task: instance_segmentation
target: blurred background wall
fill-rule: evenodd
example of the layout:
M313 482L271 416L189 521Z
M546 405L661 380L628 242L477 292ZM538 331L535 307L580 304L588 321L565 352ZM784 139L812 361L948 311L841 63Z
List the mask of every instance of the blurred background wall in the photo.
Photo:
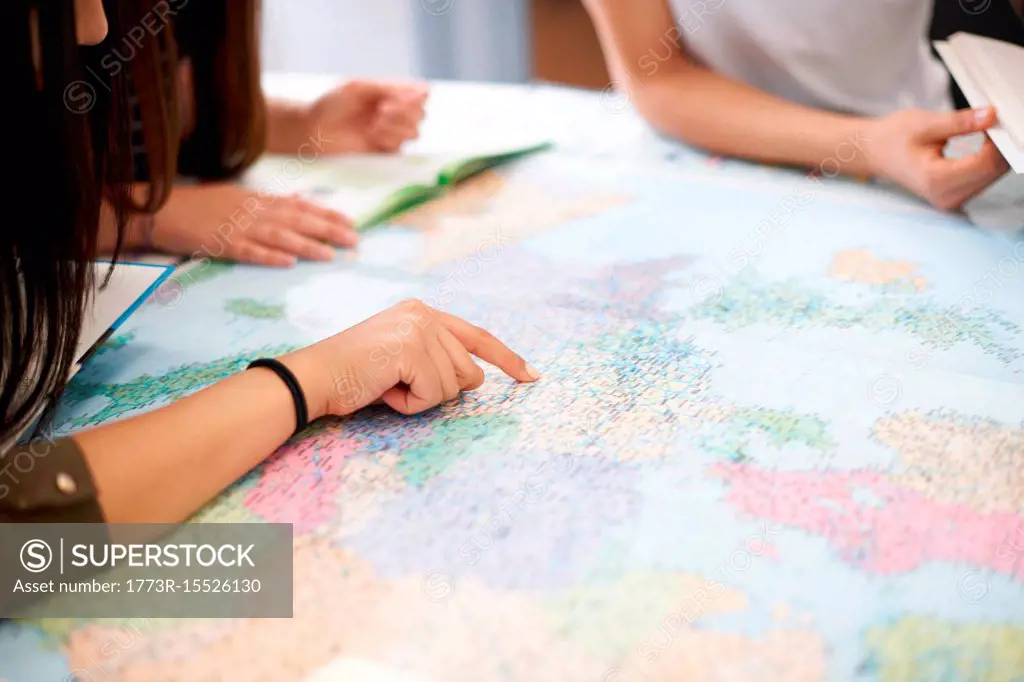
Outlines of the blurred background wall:
M529 0L264 0L263 32L264 68L275 71L310 72L402 78L415 77L523 82L531 79L528 18Z
M332 73L378 77L412 76L420 75L416 50L416 25L411 3L406 0L263 0L263 68L274 71Z
M608 82L590 22L579 0L264 0L264 68L275 71L332 73L378 77L416 77L523 82L537 78L601 88Z
M264 0L264 59L267 70L330 73L386 78L406 77L517 82L541 80L602 89L609 81L595 33L580 0ZM1024 25L1011 8L1011 1L1019 6L1023 0L936 0L932 38L944 38L954 31L963 30L1024 44Z

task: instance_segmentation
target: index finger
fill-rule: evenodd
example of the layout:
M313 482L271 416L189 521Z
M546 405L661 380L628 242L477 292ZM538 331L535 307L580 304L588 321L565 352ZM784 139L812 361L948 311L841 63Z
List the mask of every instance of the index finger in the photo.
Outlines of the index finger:
M444 311L434 311L437 318L470 353L495 366L520 382L531 383L539 379L541 375L522 358L489 332Z
M294 209L303 212L315 214L336 225L346 228L350 228L354 225L351 218L340 212L316 201L297 194L289 195L290 204Z

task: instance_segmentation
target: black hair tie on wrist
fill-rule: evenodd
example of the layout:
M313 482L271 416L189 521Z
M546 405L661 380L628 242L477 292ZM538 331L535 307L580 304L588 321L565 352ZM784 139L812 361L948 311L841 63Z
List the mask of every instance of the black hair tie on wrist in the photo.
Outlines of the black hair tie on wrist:
M296 427L294 433L298 433L305 429L308 424L308 408L304 393L298 381L292 372L283 364L276 359L264 358L255 360L248 365L247 369L262 367L273 371L285 383L292 395L296 417Z

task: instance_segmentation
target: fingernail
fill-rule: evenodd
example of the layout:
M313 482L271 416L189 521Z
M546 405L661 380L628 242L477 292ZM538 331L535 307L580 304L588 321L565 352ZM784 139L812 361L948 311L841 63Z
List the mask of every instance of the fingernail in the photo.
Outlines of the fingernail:
M531 379L535 381L539 379L541 375L533 366L527 363L525 367L527 374Z
M974 118L976 122L982 122L986 120L989 116L989 109L985 108L986 109L979 109L975 110L974 114Z
M336 256L334 248L326 247L316 249L316 252L320 260L333 260Z

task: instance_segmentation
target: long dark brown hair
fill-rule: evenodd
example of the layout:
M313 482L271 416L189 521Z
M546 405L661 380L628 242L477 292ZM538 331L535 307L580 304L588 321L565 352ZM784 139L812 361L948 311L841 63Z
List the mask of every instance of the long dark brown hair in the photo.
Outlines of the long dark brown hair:
M97 54L77 47L73 0L6 0L0 30L4 52L6 113L10 118L5 142L10 170L8 192L12 205L0 239L0 442L7 445L62 391L73 365L84 314L96 282L94 265L102 200L105 191L114 211L120 249L130 178L130 156L124 152L129 127L125 115L123 83L117 77L89 65ZM121 30L118 17L110 17L111 31Z
M112 3L131 6L132 23L141 23L154 15L169 22L170 28L141 45L137 57L130 62L130 71L145 142L145 177L148 181L148 192L137 208L151 212L163 205L178 174L209 180L230 178L241 173L263 153L266 145L266 105L262 94L259 41L260 0L107 0ZM194 127L183 141L180 114L183 100L192 102ZM179 87L178 75L185 56L188 60L193 91L187 94ZM156 11L160 5L171 8L169 13Z

